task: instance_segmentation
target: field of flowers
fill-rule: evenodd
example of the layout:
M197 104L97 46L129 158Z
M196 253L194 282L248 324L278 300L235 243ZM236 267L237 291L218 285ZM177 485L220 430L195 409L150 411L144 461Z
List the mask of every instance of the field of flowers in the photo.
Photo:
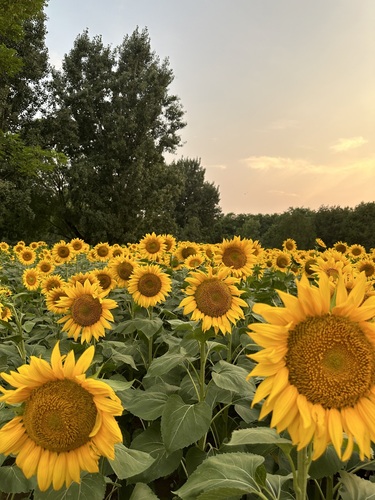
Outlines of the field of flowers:
M236 237L217 244L177 241L172 235L151 233L134 244L123 245L103 243L91 246L79 239L48 245L42 241L10 245L0 241L0 499L164 500L261 499L360 499L375 496L373 448L375 437L375 251L340 241L330 249L318 238L314 249L300 251L292 239L285 240L282 249L264 249L258 241Z

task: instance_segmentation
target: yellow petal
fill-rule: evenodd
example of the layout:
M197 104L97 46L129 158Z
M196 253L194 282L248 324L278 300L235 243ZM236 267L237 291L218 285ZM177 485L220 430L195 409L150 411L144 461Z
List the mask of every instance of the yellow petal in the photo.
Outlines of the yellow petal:
M333 445L339 458L341 459L342 452L343 432L342 424L341 415L340 411L334 408L328 409L328 431Z

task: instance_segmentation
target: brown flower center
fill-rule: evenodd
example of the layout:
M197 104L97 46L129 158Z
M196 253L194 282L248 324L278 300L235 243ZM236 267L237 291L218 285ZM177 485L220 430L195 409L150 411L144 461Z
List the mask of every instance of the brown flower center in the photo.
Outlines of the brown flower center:
M76 449L89 441L89 436L95 424L97 411L92 395L78 384L71 380L64 379L49 382L33 390L25 405L23 419L27 434L37 445L45 449L56 452L65 452Z
M327 314L319 317L310 317L298 324L289 332L288 345L288 352L286 358L286 365L289 370L289 380L312 404L320 404L325 408L341 408L355 405L360 398L368 394L375 381L375 352L374 348L358 324L344 317Z
M127 262L122 262L116 267L116 271L119 277L123 280L128 280L134 269L134 267L131 263Z
M141 294L147 297L154 297L159 293L162 288L162 283L159 277L152 273L147 273L140 277L138 284L138 289Z
M232 303L232 295L227 284L216 278L212 278L202 282L197 288L194 294L198 309L204 314L211 317L220 317L226 314L230 310Z
M95 298L89 294L83 294L75 299L71 307L71 313L74 320L78 325L85 326L89 326L94 324L100 320L102 312L102 306L100 302L99 298Z
M247 262L247 258L245 253L240 247L236 246L231 246L223 251L222 260L225 266L234 268L235 269L239 269L245 266Z
M70 253L70 249L66 246L59 246L57 252L58 256L62 258L66 258L69 257Z

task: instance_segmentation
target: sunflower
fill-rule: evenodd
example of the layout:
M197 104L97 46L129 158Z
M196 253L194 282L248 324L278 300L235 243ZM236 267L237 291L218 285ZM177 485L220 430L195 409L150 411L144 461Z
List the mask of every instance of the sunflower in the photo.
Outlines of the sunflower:
M202 265L205 261L205 257L201 254L194 254L196 255L192 255L186 258L184 262L184 266L190 269L194 269Z
M41 273L39 274L47 275L53 272L55 268L55 266L51 260L49 259L41 259L36 266L37 270Z
M0 243L0 251L4 252L5 253L9 253L9 244L3 241L1 242Z
M186 280L190 285L184 290L188 296L183 299L180 304L185 315L192 313L191 319L195 321L202 321L202 330L206 331L213 327L216 335L220 330L224 335L231 332L231 323L235 324L240 319L244 319L244 314L241 307L248 307L247 303L239 296L244 292L235 286L239 283L240 279L229 275L230 271L227 267L213 268L209 267L206 273L200 270L191 272Z
M60 306L60 299L63 297L68 297L63 287L55 287L45 293L46 306L48 310L56 314L65 314L68 312L69 308L65 306Z
M115 454L114 447L116 443L122 442L122 434L114 416L121 416L123 409L120 401L110 386L103 381L86 377L86 373L93 359L95 350L93 346L86 349L79 359L75 362L74 352L70 351L67 355L61 355L58 341L53 349L50 363L43 359L31 355L29 364L25 364L9 374L1 373L2 378L16 389L12 390L0 388L2 394L0 401L17 405L22 402L22 413L18 415L0 429L0 453L7 455L12 454L16 455L16 463L22 470L26 478L36 475L39 489L45 492L52 484L53 490L60 490L64 484L67 489L72 482L80 483L81 470L93 473L99 472L98 459L103 456L113 460Z
M348 245L346 242L338 241L333 245L333 249L343 254L346 254L348 250Z
M367 278L374 278L375 274L375 263L372 259L368 258L364 258L364 259L358 261L356 265L356 269L357 268L359 272L364 272Z
M349 294L341 275L332 296L328 276L321 274L318 286L310 286L308 278L303 275L297 285L298 298L278 290L285 307L274 307L264 304L255 304L253 310L264 318L267 323L257 323L249 325L251 338L264 349L248 356L258 363L248 376L265 377L258 387L252 405L265 399L260 415L260 419L272 412L271 426L279 432L287 429L294 444L300 450L313 442L313 460L322 455L328 444L332 443L341 460L348 460L352 453L354 441L358 444L361 460L371 455L371 441L375 441L375 324L370 321L375 316L375 296L364 300L366 284L366 278L363 272ZM347 447L343 450L343 432L347 437Z
M61 287L66 284L65 280L58 274L53 274L55 275L50 275L41 279L41 290L43 294L46 294L55 288L57 288Z
M111 246L107 243L98 243L98 244L94 246L94 251L96 255L96 260L101 262L105 262L109 260L112 256L112 251Z
M217 250L213 261L218 265L223 265L230 270L232 275L239 278L249 276L252 272L252 268L256 261L256 257L254 255L254 249L251 241L246 239L241 240L241 236L236 236L230 240L224 239L222 243L217 246Z
M153 232L152 234L147 234L140 240L139 245L139 250L142 257L151 260L155 261L162 257L166 249L165 238L161 235L157 235Z
M146 308L154 306L164 300L171 290L171 279L169 275L163 272L161 268L156 264L149 264L151 265L139 266L135 269L128 282L127 289L132 296L134 301L139 305Z
M91 272L87 272L83 273L82 272L78 272L70 277L68 281L69 286L70 285L74 285L78 282L79 282L83 285L87 279L91 284L98 283L99 283L99 281Z
M125 249L118 244L114 244L111 248L111 252L112 258L122 256L128 253L128 251L129 250Z
M35 250L28 247L24 247L21 251L17 253L18 260L24 265L32 265L35 261L37 256Z
M316 238L315 241L319 247L320 246L322 248L326 248L326 244L324 242L321 238Z
M117 302L111 299L103 298L108 294L109 290L103 291L98 283L91 284L88 278L83 285L78 281L73 285L63 287L67 296L60 299L57 304L59 307L68 308L68 314L58 320L57 323L64 323L62 331L67 331L68 337L73 337L76 342L81 333L81 343L85 342L90 342L93 336L97 340L105 335L105 329L111 329L112 325L108 322L114 320L113 316L109 309L117 308Z
M29 269L25 269L25 270L22 275L22 281L25 287L30 291L34 291L38 289L40 285L40 276L38 270L37 270L33 268Z
M295 240L291 238L287 238L289 239L284 240L282 244L283 249L284 251L293 252L297 250L297 245Z
M199 247L196 243L194 243L187 241L183 241L178 243L176 250L174 253L178 259L178 260L182 262L188 257L192 255L198 254L200 252Z
M165 248L165 252L173 253L175 251L176 247L177 244L176 239L173 235L169 234L163 234L162 237L164 238Z
M367 253L366 252L365 248L361 245L357 244L354 244L350 246L348 250L348 255L353 258L356 259L357 259L360 257L365 257L363 256Z
M84 242L85 241L79 238L75 238L70 241L70 244L73 249L76 253L84 253L88 250L89 246L88 244Z
M12 312L10 308L6 306L2 306L2 309L0 309L0 319L3 321L8 322L12 317Z
M113 272L107 267L106 267L102 269L96 269L91 272L91 273L96 279L99 283L101 288L104 290L110 290L114 289L117 285Z
M120 256L109 260L108 267L109 271L113 273L114 279L116 280L119 287L125 287L127 284L133 272L139 265L132 257Z
M75 252L72 246L64 241L60 240L61 241L53 245L51 252L54 262L59 265L64 263L69 262L74 258Z
M281 251L280 250L276 251L273 257L273 268L280 271L287 272L289 269L292 263L291 257L289 252L285 251Z

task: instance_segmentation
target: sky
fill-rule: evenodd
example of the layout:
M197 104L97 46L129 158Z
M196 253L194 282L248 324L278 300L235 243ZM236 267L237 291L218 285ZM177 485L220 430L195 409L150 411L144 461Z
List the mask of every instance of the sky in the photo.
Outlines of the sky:
M185 114L186 127L181 131L182 145L168 161L184 158L200 159L205 171L205 179L219 188L222 212L236 214L281 213L292 207L302 207L316 210L323 206L355 207L362 202L375 202L375 0L50 0L46 10L48 31L46 42L52 64L59 69L64 55L70 51L77 36L87 28L91 37L101 35L104 44L114 47L137 28L148 29L152 50L163 60L167 57L175 78L169 90L180 98Z

